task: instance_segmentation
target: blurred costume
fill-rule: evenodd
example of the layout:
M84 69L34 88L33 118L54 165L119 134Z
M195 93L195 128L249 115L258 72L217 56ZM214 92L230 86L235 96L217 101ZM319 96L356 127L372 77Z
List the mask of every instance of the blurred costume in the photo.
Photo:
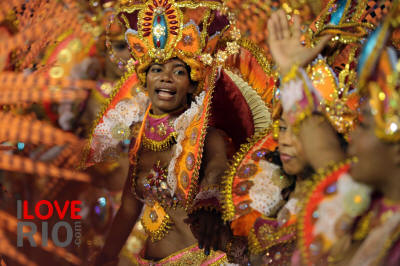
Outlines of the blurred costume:
M227 133L234 150L238 148L251 135L262 132L271 125L268 108L265 103L271 101L274 82L268 62L252 43L241 38L240 32L234 25L234 18L222 1L192 1L157 0L137 2L122 1L115 18L126 27L125 35L133 57L128 64L128 73L121 79L110 103L94 129L86 155L85 165L91 165L118 155L117 145L122 141L131 140L132 145L129 152L131 167L129 176L132 182L131 192L136 194L135 170L140 149L150 150L156 152L174 149L173 155L167 168L155 163L144 185L146 193L144 199L138 198L144 205L141 223L152 241L160 240L167 234L173 221L166 211L171 208L181 208L189 212L203 208L220 210L219 194L219 186L201 186L199 177L205 137L208 127L212 126ZM189 66L191 80L198 83L196 91L189 106L173 121L168 115L158 116L151 114L149 100L143 88L146 80L146 71L152 63L162 64L173 58L179 58ZM189 247L190 252L183 250L158 262L162 265L174 265L182 261L210 265L221 263L227 259L224 253L216 252L207 258L198 247ZM135 263L147 264L145 260L138 257Z
M396 265L400 262L399 221L399 204L388 200L376 194L371 199L366 193L359 189L353 191L349 186L340 188L345 178L341 178L337 182L332 180L333 176L328 174L311 192L305 206L305 210L299 226L302 230L300 236L301 257L303 264L312 265L313 263L340 262L343 258L344 251L349 247L351 241L363 241L351 259L348 265ZM399 142L399 87L398 70L399 62L396 50L390 46L398 42L396 31L398 27L399 2L395 0L389 14L384 21L369 37L365 43L358 64L358 82L360 94L368 97L376 125L375 132L377 137L385 142L394 143ZM342 215L329 218L330 222L325 221L325 230L313 216L317 211L321 217L333 213ZM342 213L337 211L338 205L345 209Z
M304 119L316 112L320 113L327 119L337 132L345 135L353 129L358 115L356 111L359 97L355 92L356 56L361 50L361 41L375 27L374 23L379 21L374 14L374 21L368 19L371 13L379 9L381 15L387 11L387 5L376 5L367 1L360 2L352 1L330 1L321 7L320 13L317 17L304 32L303 40L305 45L313 45L322 36L326 34L334 35L324 52L325 57L320 56L304 69L294 66L286 76L281 78L280 86L275 95L274 104L277 108L281 106L288 115L289 123L296 129ZM304 199L315 184L327 176L333 175L337 178L343 169L348 169L349 162L332 166L324 170L320 169L323 177L311 176L297 185L289 200L283 205L281 192L292 183L279 173L279 166L269 166L260 172L248 170L251 174L244 179L240 176L247 162L254 164L250 159L256 158L259 143L272 143L273 133L258 141L250 142L245 155L240 155L239 160L232 165L230 173L226 176L224 196L225 216L226 220L232 221L231 226L235 234L248 236L250 254L263 255L263 263L268 264L289 264L295 251L298 231L298 218L302 215ZM369 190L349 179L347 185L356 190L364 192L363 197L364 201L359 213L368 206ZM261 190L259 198L264 200L264 205L272 208L259 209L255 203L257 199L248 187L253 187L253 191ZM260 153L262 160L257 159L258 164L265 163L265 153L273 151L275 147L269 144L269 148ZM271 185L265 181L261 184L257 182L258 174L270 179ZM239 199L247 199L244 205L239 205ZM291 10L292 14L294 9L286 4L285 11ZM279 118L274 123L274 129L279 127ZM246 212L240 210L247 208ZM294 14L301 13L297 10Z

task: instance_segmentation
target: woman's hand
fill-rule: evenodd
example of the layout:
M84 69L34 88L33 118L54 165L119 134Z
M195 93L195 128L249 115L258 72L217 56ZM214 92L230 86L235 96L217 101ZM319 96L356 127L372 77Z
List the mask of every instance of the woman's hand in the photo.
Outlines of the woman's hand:
M229 231L229 227L222 221L221 214L216 211L211 211L200 209L189 215L185 222L189 223L193 234L198 241L199 248L204 248L204 254L209 255L211 249L216 250L223 250L227 243L230 237Z
M282 10L273 13L268 22L268 29L269 35L268 42L271 53L274 60L279 69L281 76L284 76L291 68L295 63L300 67L306 66L310 62L318 55L332 36L323 36L319 42L313 48L309 48L302 45L300 41L301 35L301 21L298 15L293 15L293 25L289 26L285 12Z

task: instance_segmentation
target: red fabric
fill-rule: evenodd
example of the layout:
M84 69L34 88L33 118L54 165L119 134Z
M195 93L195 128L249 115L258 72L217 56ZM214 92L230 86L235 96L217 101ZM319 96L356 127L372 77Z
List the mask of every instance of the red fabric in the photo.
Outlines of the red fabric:
M210 126L220 129L227 133L231 138L236 149L238 149L241 144L246 142L246 139L254 134L254 124L251 111L245 99L235 84L228 75L221 71L221 76L217 82L216 81L215 89L212 100L211 109Z

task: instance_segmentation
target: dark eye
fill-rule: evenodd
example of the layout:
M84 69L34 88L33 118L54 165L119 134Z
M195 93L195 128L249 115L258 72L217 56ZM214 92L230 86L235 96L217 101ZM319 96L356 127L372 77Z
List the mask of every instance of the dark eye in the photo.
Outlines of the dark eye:
M180 69L178 69L174 71L174 74L176 75L183 76L181 75L186 75L186 70Z
M126 49L127 45L125 42L120 42L113 44L115 50L119 50L120 51Z
M288 129L284 126L279 126L279 131L282 132L286 131Z
M160 73L162 71L161 67L153 66L150 71L153 73Z

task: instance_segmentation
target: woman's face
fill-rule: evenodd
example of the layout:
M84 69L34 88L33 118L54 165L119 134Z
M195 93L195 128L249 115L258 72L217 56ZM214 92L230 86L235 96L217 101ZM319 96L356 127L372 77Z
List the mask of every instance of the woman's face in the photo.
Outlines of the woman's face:
M370 104L366 103L361 107L362 114L362 118L356 129L352 132L349 147L349 152L351 156L355 156L358 158L358 162L352 165L351 170L351 175L355 180L377 187L384 183L384 178L393 175L393 170L396 166L395 162L397 157L396 153L395 144L387 143L378 138L375 133L375 120L371 112Z
M119 58L125 61L128 61L131 57L129 49L127 44L125 40L112 40L111 43L116 58ZM124 74L125 70L124 68L119 68L118 63L111 60L109 56L106 56L106 71L109 72L107 76L113 76L116 80Z
M293 131L292 127L287 123L285 117L285 112L280 120L279 133L279 138L278 140L279 144L279 148L280 158L282 162L284 171L288 174L293 175L298 175L304 172L307 166L308 165L304 155L303 147L297 135Z
M151 100L153 113L158 115L173 112L187 105L187 95L193 93L195 89L194 85L190 82L189 72L184 62L179 59L172 59L164 64L152 64L148 70L146 78L146 86Z

